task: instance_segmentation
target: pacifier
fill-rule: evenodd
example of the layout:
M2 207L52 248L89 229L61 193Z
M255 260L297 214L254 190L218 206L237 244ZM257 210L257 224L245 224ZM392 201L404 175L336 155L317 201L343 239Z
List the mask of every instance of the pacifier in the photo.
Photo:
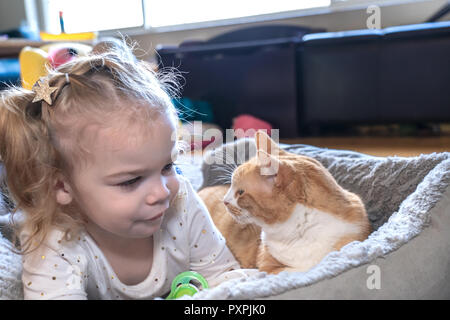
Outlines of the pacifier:
M188 271L180 273L176 276L172 282L171 287L171 293L167 296L166 300L170 300L179 298L185 295L192 296L200 291L204 289L209 288L209 286L206 280L203 276L196 272L192 271Z

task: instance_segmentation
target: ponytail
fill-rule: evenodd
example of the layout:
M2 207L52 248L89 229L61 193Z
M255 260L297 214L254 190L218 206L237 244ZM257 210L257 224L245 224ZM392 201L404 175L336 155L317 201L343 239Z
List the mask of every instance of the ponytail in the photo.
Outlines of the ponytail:
M52 193L51 186L46 182L51 180L55 173L54 158L54 150L48 142L48 130L42 122L37 119L40 115L40 103L32 103L33 92L19 88L12 88L2 93L0 104L0 156L6 169L4 173L7 190L14 207L12 211L13 215L17 210L22 210L32 216L33 226L31 232L37 242L42 242L44 235L38 232L51 222L51 212L55 210L56 204ZM25 248L29 248L29 244L25 243Z

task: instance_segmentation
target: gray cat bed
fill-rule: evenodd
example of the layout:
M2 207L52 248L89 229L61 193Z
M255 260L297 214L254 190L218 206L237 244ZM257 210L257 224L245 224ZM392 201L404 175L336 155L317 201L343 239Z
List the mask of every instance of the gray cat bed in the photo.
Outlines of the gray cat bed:
M450 240L450 153L437 153L410 158L392 157L373 157L354 152L331 150L302 145L282 145L285 150L315 158L323 164L343 187L360 195L366 206L374 231L366 241L349 243L339 251L328 254L316 267L305 273L285 272L275 275L258 273L245 279L236 279L225 282L215 288L203 291L195 295L193 299L429 299L450 299L450 251L448 247ZM22 299L21 282L21 261L19 256L11 252L11 244L8 239L0 234L0 299ZM231 167L226 164L208 164L186 158L177 165L197 190L212 185L229 183L226 173ZM225 150L234 149L247 143L247 154L234 156L235 162L244 161L254 154L254 140L241 140L236 143L229 144L208 153L205 159L221 157ZM7 220L0 210L0 226Z
M450 299L450 249L450 153L436 153L409 158L397 157L374 157L354 152L331 150L303 145L281 145L287 151L312 157L320 161L343 187L360 195L366 206L374 231L366 241L349 243L339 251L328 254L317 266L305 273L285 272L275 275L260 273L247 279L230 281L210 290L201 292L194 297L200 299L434 299ZM203 164L202 170L204 178L200 188L217 184L230 183L226 173L230 168L229 164ZM242 140L209 152L205 157L206 163L211 163L213 159L223 159L224 150L236 149L246 144L244 160L241 153L233 158L241 162L254 154L254 140Z

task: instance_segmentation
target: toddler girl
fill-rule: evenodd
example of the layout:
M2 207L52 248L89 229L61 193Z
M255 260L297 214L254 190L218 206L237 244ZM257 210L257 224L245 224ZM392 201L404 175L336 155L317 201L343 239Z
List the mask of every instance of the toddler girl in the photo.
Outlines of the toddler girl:
M172 279L180 272L191 270L199 272L214 286L237 273L230 270L239 268L219 231L214 226L206 208L187 180L175 170L173 162L177 152L176 135L177 114L168 95L168 87L145 63L135 58L127 46L112 49L72 60L38 81L31 91L13 87L3 94L0 104L0 154L6 170L7 187L16 208L25 215L18 232L23 256L23 282L25 299L145 299L164 296L169 292Z

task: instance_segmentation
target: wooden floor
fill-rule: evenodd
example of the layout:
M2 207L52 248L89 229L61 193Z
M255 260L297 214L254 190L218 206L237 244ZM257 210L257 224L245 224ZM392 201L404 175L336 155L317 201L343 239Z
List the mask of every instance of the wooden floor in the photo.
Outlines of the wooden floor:
M285 139L280 139L280 143L297 144L304 144L333 149L346 150L351 150L377 156L416 156L422 154L427 154L435 152L450 152L450 136L444 136L442 137L328 137Z

